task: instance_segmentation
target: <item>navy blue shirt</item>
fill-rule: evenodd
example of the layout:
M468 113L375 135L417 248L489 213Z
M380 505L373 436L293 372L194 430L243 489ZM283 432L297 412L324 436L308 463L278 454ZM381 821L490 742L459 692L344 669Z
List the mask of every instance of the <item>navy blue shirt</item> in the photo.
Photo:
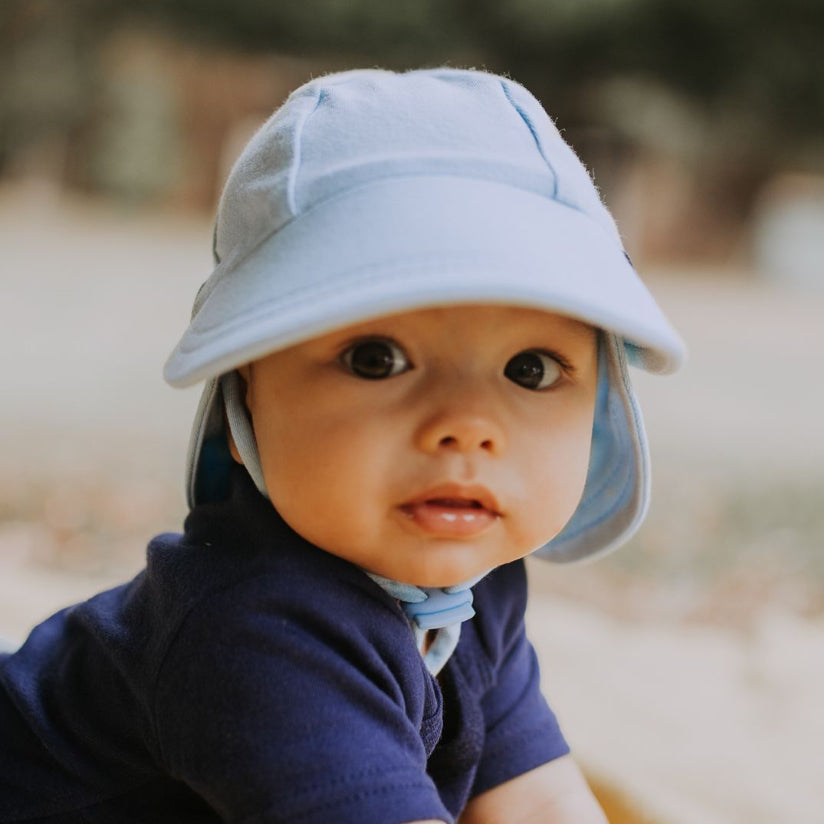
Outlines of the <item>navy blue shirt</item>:
M568 752L568 748L540 691L537 661L524 633L525 571L521 561L500 567L474 587L477 616L464 624L457 649L437 679L429 675L401 607L357 567L314 547L290 530L241 470L236 472L229 500L195 508L185 522L185 533L159 536L149 544L146 569L131 582L62 611L35 628L20 651L0 658L0 821L197 821L384 822L457 817L469 798Z

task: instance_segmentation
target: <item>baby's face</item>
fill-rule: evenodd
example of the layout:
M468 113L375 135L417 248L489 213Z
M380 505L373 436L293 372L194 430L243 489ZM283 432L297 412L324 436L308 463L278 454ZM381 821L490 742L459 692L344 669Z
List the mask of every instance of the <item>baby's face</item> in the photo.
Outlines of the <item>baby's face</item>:
M557 535L574 512L583 490L588 466L597 376L597 333L589 325L540 311L496 306L469 306L415 311L358 324L273 354L244 368L247 396L267 488L274 506L292 528L315 545L375 573L411 584L444 587L457 584L500 564L525 556Z

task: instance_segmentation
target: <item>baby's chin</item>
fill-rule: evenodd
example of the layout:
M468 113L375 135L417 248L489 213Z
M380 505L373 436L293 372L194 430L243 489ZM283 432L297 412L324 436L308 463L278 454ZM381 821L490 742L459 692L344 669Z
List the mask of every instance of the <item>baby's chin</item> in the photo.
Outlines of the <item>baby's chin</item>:
M416 565L416 564L400 566L378 564L369 568L370 572L390 579L424 588L447 588L457 586L478 579L491 570L521 557L501 559L485 559L481 556L470 563L448 560L440 564Z
M449 588L476 579L498 565L489 565L477 564L469 566L452 564L443 566L386 564L380 561L373 564L368 562L359 563L343 554L334 554L351 562L369 573L395 581L423 588Z

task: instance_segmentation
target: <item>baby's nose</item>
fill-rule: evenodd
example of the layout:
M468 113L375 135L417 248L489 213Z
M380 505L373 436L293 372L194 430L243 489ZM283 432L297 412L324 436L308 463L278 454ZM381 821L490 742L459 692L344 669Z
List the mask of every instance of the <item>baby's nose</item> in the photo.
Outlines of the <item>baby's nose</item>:
M491 415L469 411L454 410L440 412L427 421L421 428L418 434L418 447L428 453L444 451L454 451L462 453L468 453L479 450L494 455L500 454L506 445L503 430Z

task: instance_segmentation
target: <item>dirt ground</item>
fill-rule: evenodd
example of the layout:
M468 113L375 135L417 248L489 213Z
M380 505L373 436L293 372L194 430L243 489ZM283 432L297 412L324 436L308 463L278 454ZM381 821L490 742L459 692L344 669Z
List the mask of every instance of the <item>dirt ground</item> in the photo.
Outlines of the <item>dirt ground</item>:
M626 549L594 565L561 567L530 563L533 593L528 621L542 664L545 688L574 748L599 788L624 796L634 818L680 822L817 822L824 819L824 714L820 709L824 688L824 430L820 360L824 349L824 291L793 292L742 273L660 271L648 283L691 347L691 362L677 377L634 376L646 417L655 471L653 504L647 524ZM179 528L185 510L181 482L188 429L199 392L170 390L159 377L163 362L187 321L194 291L210 270L210 227L202 219L124 211L93 203L70 202L49 189L31 187L0 191L0 366L4 380L0 477L0 635L17 641L46 614L138 571L149 535Z

